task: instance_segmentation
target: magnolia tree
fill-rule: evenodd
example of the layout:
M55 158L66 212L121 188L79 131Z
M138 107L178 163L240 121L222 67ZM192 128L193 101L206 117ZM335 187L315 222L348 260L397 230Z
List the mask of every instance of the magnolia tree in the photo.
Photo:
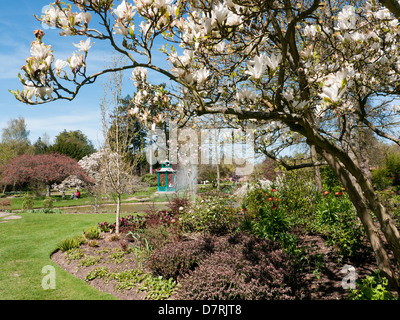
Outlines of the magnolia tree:
M337 0L326 2L317 0L289 1L266 1L146 0L125 1L101 0L75 0L65 4L58 1L38 19L43 23L61 30L61 36L85 36L84 40L74 45L80 49L65 60L55 60L52 47L44 42L41 30L35 31L36 39L31 46L31 54L20 78L24 88L20 91L13 91L16 98L26 103L37 104L59 99L73 100L82 86L94 82L100 75L118 70L133 69L133 81L146 81L144 70L151 69L169 78L174 85L170 97L177 100L173 112L185 115L223 114L228 122L236 124L251 123L262 134L257 137L258 146L268 154L270 142L289 144L296 142L307 143L315 153L311 166L323 161L332 168L346 188L361 220L376 256L379 269L389 278L394 285L398 285L398 266L400 262L400 235L395 223L379 199L371 184L365 150L365 132L369 130L384 138L400 143L393 126L397 120L399 108L392 105L388 99L398 94L400 82L400 23L394 16L400 13L398 1L382 0L384 7L374 0L349 2ZM87 72L86 59L94 40L108 42L113 49L127 57L127 63L117 68L107 68L90 76ZM161 49L172 66L168 70L159 66L154 58L158 37L166 43ZM147 95L142 91L138 98L135 113L145 115L147 120L156 121L155 103L151 105L152 113L138 101ZM389 244L389 250L383 246L384 241ZM397 263L390 262L391 253Z

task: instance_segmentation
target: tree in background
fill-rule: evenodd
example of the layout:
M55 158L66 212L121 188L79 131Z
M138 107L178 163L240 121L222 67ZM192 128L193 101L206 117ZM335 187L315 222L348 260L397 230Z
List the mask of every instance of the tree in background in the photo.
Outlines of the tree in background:
M127 135L126 140L126 151L127 161L132 163L136 172L141 176L142 168L148 165L144 151L146 143L147 131L146 127L143 122L138 119L135 115L130 114L130 110L134 107L133 100L129 95L124 98L119 99L119 104L117 108L111 111L112 113L110 117L112 123L109 129L108 136L111 150L114 150L116 143L116 130L118 130L120 135L122 133Z
M1 139L0 154L0 164L5 163L10 159L18 155L26 153L31 153L33 152L29 138L30 131L26 127L25 119L22 117L18 117L20 118L12 119L8 122L8 126L2 129Z
M58 153L66 155L78 161L84 157L93 153L96 151L91 141L80 130L70 131L64 130L56 136L55 142L49 149L50 152Z
M86 175L83 170L78 164L76 160L64 155L58 154L40 154L38 155L24 154L13 159L8 163L2 167L2 182L8 185L12 185L15 189L24 190L32 190L37 193L46 187L46 195L50 197L50 189L52 184L59 183L71 175L75 175L80 179L88 183L92 183L94 181Z
M50 141L50 137L45 133L41 136L43 137L39 137L33 145L35 154L44 154L49 152L51 145Z
M20 117L15 119L11 119L8 123L7 127L3 128L2 130L0 146L0 175L1 173L1 166L7 163L12 159L20 155L27 153L33 153L33 149L28 138L30 132L27 130L26 125L24 118ZM3 184L3 192L5 192L7 186Z

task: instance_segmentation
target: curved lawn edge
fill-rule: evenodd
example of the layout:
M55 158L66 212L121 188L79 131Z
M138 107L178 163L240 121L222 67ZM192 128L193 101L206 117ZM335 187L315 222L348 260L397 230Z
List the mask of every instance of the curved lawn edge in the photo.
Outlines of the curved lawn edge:
M0 261L3 261L0 265L0 300L105 300L116 299L116 297L98 290L72 275L60 267L51 260L51 255L56 249L59 242L67 237L78 235L87 228L103 221L113 221L115 214L93 214L75 215L28 213L19 213L24 219L12 220L7 223L0 224ZM43 289L42 282L49 273L45 271L47 266L53 267L55 272L55 289Z

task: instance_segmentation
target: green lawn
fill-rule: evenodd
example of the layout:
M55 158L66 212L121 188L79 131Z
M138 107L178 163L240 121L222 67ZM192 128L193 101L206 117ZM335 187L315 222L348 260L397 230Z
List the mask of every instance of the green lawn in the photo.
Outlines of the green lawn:
M0 223L0 300L73 300L116 299L111 295L101 292L65 271L51 261L50 256L60 241L68 237L80 234L89 227L104 221L114 221L115 216L111 214L87 214L81 215L25 213L19 214L24 218L17 220L11 220L6 223ZM54 266L56 271L56 288L46 290L42 289L42 279L47 274L42 274L42 268L48 265Z
M124 194L121 198L123 203L142 203L141 199L152 202L168 202L168 199L172 196L168 195L160 194L156 193L158 187L150 187L145 190L138 192L134 194ZM53 205L54 208L67 207L72 207L86 205L94 205L94 198L89 196L84 190L81 193L81 198L77 200L75 199L71 200L70 197L73 190L67 190L65 199L63 200L60 192L52 192L51 197L54 200ZM22 196L18 196L11 199L12 204L10 209L15 210L22 210L23 198ZM43 201L45 198L45 196L38 196L35 197L33 209L38 209L43 208ZM101 204L114 204L115 202L110 196L104 195L100 201ZM136 198L139 200L134 200L131 198Z

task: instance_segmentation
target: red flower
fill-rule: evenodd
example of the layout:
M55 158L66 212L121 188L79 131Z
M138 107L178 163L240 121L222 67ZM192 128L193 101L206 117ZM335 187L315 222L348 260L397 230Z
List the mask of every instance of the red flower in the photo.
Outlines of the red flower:
M329 191L325 191L324 194L324 195L328 195L330 192Z

